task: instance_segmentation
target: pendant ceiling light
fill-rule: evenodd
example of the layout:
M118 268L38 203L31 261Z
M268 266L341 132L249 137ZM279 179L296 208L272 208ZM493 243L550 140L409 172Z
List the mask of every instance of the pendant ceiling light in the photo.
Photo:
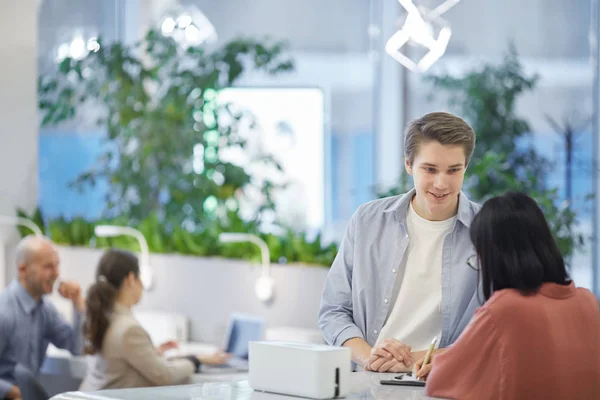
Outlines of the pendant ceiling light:
M429 69L445 52L451 35L451 30L447 22L440 17L443 14L455 5L460 0L447 0L432 10L414 4L413 0L397 0L406 12L406 18L402 27L386 42L385 52L413 72L423 72ZM407 46L411 46L418 50L419 56L411 58L408 54Z

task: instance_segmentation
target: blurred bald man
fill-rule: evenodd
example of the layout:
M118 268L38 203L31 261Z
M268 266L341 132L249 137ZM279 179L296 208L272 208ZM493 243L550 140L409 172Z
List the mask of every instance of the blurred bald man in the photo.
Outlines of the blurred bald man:
M82 323L85 304L80 285L75 282L60 282L58 290L61 296L72 301L76 312L73 326L67 323L51 303L44 300L44 296L51 293L59 276L59 256L54 244L47 238L29 235L20 241L16 250L16 262L19 276L0 295L0 399L40 399L45 397L37 379L49 342L59 348L68 350L74 354L82 354Z

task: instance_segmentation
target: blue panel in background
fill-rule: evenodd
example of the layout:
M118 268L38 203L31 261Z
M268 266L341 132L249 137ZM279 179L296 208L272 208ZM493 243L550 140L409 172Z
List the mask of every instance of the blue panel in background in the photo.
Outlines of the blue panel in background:
M592 202L585 199L593 192L592 181L593 177L592 172L592 160L593 138L591 132L580 132L575 135L572 168L571 174L573 209L577 211L578 217L591 216L592 208ZM560 198L566 199L566 183L565 170L566 154L564 141L557 133L549 133L535 133L530 137L520 143L518 147L523 148L533 147L537 152L551 162L552 168L545 180L548 188L559 188Z
M375 198L373 143L373 134L347 134L343 136L331 134L331 155L329 159L331 171L331 221L348 221L355 210L362 204ZM343 188L343 182L349 182L350 190Z
M62 216L68 219L78 216L82 216L89 220L99 218L104 210L105 201L104 197L108 190L106 180L98 181L95 187L86 186L84 193L80 193L75 189L70 188L69 184L81 174L93 166L96 160L106 149L102 133L79 135L75 133L60 133L54 134L40 133L39 140L39 161L38 166L39 180L38 201L43 215L47 218L56 218Z

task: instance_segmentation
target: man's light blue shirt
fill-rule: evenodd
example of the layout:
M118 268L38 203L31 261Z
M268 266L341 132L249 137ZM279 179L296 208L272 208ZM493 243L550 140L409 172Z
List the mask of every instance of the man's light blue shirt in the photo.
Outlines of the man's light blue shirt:
M406 194L372 201L361 205L351 219L341 246L328 274L321 301L319 325L328 344L339 346L351 338L362 338L373 347L394 303L393 294L395 285L401 285L404 274L403 260L409 241L406 218L410 202L415 193L414 189ZM446 347L456 340L470 320L480 303L477 295L478 281L477 272L467 265L467 259L476 253L469 237L469 227L480 206L472 202L461 191L459 198L457 218L451 231L444 239L442 253L442 298L441 302L442 330L440 347ZM392 318L403 318L396 315Z
M75 312L74 326L69 325L60 315L54 306L42 298L37 303L19 282L15 280L0 295L0 398L4 398L6 394L15 383L14 371L16 364L20 364L30 370L32 374L37 375L44 360L47 348L50 343L61 349L66 349L75 354L81 354L82 344L81 325L82 319L81 314Z

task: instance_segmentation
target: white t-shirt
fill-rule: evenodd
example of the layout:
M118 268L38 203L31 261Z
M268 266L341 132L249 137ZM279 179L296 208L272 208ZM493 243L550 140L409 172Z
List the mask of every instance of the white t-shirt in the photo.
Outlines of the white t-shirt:
M395 338L405 344L410 345L413 351L426 350L434 337L441 335L442 320L440 307L442 294L441 274L442 268L442 250L445 237L451 230L455 221L456 217L441 221L429 221L419 216L415 211L411 202L407 215L407 223L409 242L406 252L402 262L405 263L404 274L401 285L390 312L377 340L377 344L386 339Z

